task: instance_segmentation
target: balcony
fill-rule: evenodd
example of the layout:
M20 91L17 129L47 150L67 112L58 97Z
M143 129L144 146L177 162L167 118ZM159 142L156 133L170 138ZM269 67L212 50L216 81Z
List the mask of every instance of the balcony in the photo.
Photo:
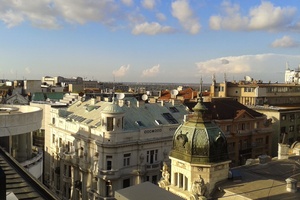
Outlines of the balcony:
M108 170L98 169L100 177L104 179L115 179L120 177L120 175L119 170Z
M160 167L160 162L154 162L156 163L148 164L147 162L146 166L146 170L155 170L160 169L161 165Z

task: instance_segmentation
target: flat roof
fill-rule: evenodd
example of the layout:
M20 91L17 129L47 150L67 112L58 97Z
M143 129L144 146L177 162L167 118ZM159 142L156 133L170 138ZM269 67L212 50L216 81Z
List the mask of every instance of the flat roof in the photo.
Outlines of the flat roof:
M168 191L163 189L158 186L153 184L150 182L143 182L143 183L129 187L115 191L115 198L118 200L155 200L183 200L182 198Z
M258 163L250 165L246 165L239 167L233 168L233 170L237 171L239 175L238 179L227 180L217 186L220 190L215 194L214 198L241 199L270 199L274 200L278 199L300 199L300 192L293 193L286 190L286 179L292 177L297 178L297 174L300 174L300 167L299 156L295 156L288 159L280 160L273 160L265 164L260 164ZM298 191L300 186L299 179L298 181Z

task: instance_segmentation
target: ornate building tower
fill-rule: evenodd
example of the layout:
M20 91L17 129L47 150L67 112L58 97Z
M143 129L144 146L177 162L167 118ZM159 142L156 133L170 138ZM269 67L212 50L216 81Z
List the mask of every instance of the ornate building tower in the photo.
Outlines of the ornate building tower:
M170 153L171 165L171 182L165 178L169 176L163 176L165 179L159 182L160 186L186 199L206 199L213 190L217 182L227 179L228 175L229 167L230 162L228 158L227 147L227 142L225 136L219 127L211 121L211 117L204 112L208 109L203 105L202 96L194 108L194 113L190 116L187 119L184 123L179 126L174 135L173 140L173 146ZM163 168L162 172L165 173Z

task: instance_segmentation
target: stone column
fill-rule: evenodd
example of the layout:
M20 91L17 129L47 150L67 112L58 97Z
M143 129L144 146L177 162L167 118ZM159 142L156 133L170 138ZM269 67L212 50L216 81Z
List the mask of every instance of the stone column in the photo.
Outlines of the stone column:
M27 135L25 133L23 134L18 135L18 150L16 158L19 162L23 162L23 161L27 160L27 137L26 137Z

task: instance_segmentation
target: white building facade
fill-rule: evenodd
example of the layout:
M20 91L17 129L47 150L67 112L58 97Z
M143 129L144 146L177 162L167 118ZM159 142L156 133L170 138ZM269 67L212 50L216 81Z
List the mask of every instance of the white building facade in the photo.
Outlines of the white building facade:
M140 102L133 98L129 98L118 102L98 101L94 99L86 101L79 101L72 105L67 110L59 109L51 109L51 123L48 130L46 130L46 143L45 150L50 162L45 164L50 166L49 180L51 189L57 193L61 198L70 199L113 199L114 191L146 181L150 181L156 184L159 180L160 176L160 170L163 162L170 164L168 154L172 146L172 137L179 124L183 121L184 115L188 113L185 107L181 104L176 105L171 103L159 104L151 104Z

